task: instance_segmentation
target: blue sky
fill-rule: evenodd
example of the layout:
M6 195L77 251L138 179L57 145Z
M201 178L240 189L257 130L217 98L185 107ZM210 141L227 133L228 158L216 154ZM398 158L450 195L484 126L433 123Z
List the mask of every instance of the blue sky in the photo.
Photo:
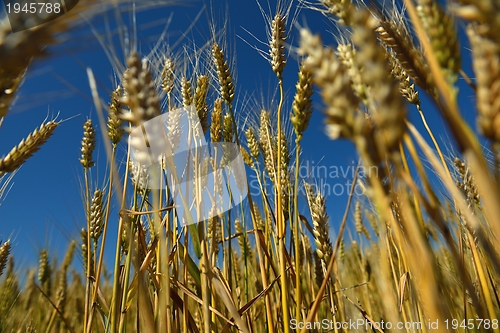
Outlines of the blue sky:
M79 162L83 123L89 117L98 122L88 83L86 68L92 69L100 85L101 98L107 101L114 82L113 69L97 40L92 34L87 23L82 28L69 35L67 42L50 49L51 57L35 62L29 70L16 102L12 107L0 131L0 155L4 155L47 117L66 121L59 126L47 144L20 169L13 181L13 187L0 208L0 240L12 239L17 262L21 267L35 263L40 249L47 247L52 254L63 253L70 239L79 239L79 231L85 224L82 196L83 171ZM236 94L240 107L235 111L245 113L257 113L262 105L268 105L276 90L276 79L267 61L248 44L255 45L267 51L266 46L260 45L257 39L266 40L265 22L255 1L229 1L215 0L207 8L202 1L194 1L176 6L165 6L137 14L137 37L139 49L146 53L154 46L170 16L173 16L166 37L171 45L187 32L180 45L195 42L199 47L210 38L208 18L213 16L218 26L222 26L227 14L229 18L227 38L231 59L235 58L237 71ZM323 119L321 103L316 95L314 113L302 144L304 148L302 160L311 165L352 167L358 157L350 142L329 140L323 132ZM333 27L323 15L304 8L297 16L298 23L322 34L326 44L332 44L334 40L331 36ZM421 96L424 102L423 108L437 136L441 138L444 146L451 146L441 119L425 97ZM347 196L330 194L327 198L332 227L337 226L343 214ZM469 88L460 80L460 105L467 120L474 127L475 112L471 102L473 97ZM94 157L98 162L92 171L92 180L100 186L107 175L104 146L100 143ZM284 78L288 101L293 97L298 65L293 55L285 69ZM93 27L102 34L104 29L102 16L92 21ZM417 111L409 106L410 119L421 129ZM297 27L292 27L290 44L297 46ZM115 234L116 219L111 218L110 233ZM464 58L465 70L471 75L469 59ZM346 180L330 179L330 186ZM192 29L187 29L201 12ZM130 16L124 13L124 20L130 22ZM113 15L106 15L113 26ZM108 249L114 248L113 242L108 242ZM247 104L242 102L249 99L256 102ZM275 9L275 2L271 1L270 8ZM98 141L102 142L101 134L98 130ZM290 112L290 102L285 110ZM308 214L305 206L302 213ZM121 149L127 147L122 142Z

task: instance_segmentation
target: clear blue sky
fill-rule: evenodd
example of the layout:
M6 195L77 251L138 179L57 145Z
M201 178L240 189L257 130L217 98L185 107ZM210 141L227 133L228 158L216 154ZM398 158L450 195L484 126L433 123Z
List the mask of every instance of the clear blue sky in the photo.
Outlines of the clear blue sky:
M98 122L91 96L85 67L92 68L101 86L101 99L108 100L109 92L113 87L113 70L102 49L86 24L77 33L71 35L67 43L51 49L52 56L47 59L36 61L29 70L16 102L12 107L0 131L0 155L4 155L47 117L52 118L57 114L59 120L69 119L57 128L54 135L44 147L21 168L14 179L12 189L0 208L0 239L12 238L17 264L23 266L35 264L40 249L47 247L52 254L64 252L70 239L79 239L79 231L85 224L82 196L83 171L79 162L83 123L89 117ZM237 112L258 112L261 105L269 105L276 88L276 79L267 61L246 43L266 49L255 39L266 40L265 22L255 1L234 1L214 0L211 5L218 27L224 23L225 17L229 16L227 40L232 57L236 58L237 77L236 88L236 97L241 102L253 95L257 102L241 108ZM203 8L204 2L193 1L181 6L165 6L137 14L138 39L139 49L146 53L154 46L171 14L172 18L167 37L171 44L180 38ZM303 161L312 165L352 167L358 158L353 147L349 142L329 140L323 132L321 100L315 96L315 111L303 141ZM322 34L326 44L332 44L334 40L331 36L332 24L320 14L304 8L297 17L298 23ZM211 37L208 20L210 14L205 10L181 44L195 42L200 46ZM331 194L327 197L332 228L336 228L342 216L347 195L336 196ZM92 171L94 181L100 186L107 173L104 147L100 143L94 157L99 161ZM285 85L290 101L294 93L298 66L295 58L291 57L284 74ZM472 94L461 79L460 104L468 122L474 122L475 113L471 104ZM422 95L429 119L438 137L447 137L442 121ZM413 107L409 107L410 118L421 128L417 112ZM92 22L100 33L104 33L103 19L97 19ZM297 46L297 27L292 27L290 44ZM116 234L116 219L111 218L110 234ZM330 186L344 182L349 179L329 179ZM469 59L464 59L466 71L470 74ZM275 9L275 1L271 0L270 8ZM102 142L102 135L98 131L98 141ZM111 241L107 249L115 247ZM256 38L248 34L245 29L251 32ZM125 14L125 20L129 22L129 16ZM121 147L125 149L124 141Z

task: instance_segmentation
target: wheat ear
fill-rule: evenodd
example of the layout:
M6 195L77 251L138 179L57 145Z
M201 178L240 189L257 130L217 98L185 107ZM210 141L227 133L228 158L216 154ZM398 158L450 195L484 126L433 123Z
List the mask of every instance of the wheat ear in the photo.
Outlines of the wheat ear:
M95 129L91 120L92 119L88 119L84 124L83 128L84 130L84 134L81 145L81 157L79 160L84 168L91 168L94 164L93 157L92 157L96 142L95 133Z
M0 247L0 277L2 274L4 269L5 269L7 262L11 249L11 245L10 240L5 241Z
M59 123L54 121L50 121L45 123L28 135L28 137L24 139L5 156L0 159L0 175L14 171L36 152L37 152L44 143L52 136L53 132Z

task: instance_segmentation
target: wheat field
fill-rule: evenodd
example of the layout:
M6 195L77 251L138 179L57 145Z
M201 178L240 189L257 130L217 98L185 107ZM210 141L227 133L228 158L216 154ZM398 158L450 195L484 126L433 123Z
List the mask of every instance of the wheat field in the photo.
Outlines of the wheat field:
M264 19L266 37L255 57L263 56L268 62L267 72L275 79L276 102L252 114L243 114L238 103L244 100L235 75L240 65L232 60L222 22L211 21L210 38L195 46L187 39L182 52L169 52L162 37L152 52L127 39L123 60L109 47L116 80L103 97L91 68L87 70L89 91L94 104L94 113L81 123L81 146L73 148L79 155L78 173L85 219L79 238L69 240L66 252L55 255L45 248L36 254L40 264L27 270L26 276L14 266L15 241L0 239L0 332L214 332L499 332L500 230L500 3L496 0L403 0L399 1L303 0L299 1L255 2ZM233 144L245 165L246 178L235 174L237 185L196 179L195 186L198 191L227 191L235 201L240 185L247 193L233 209L218 211L215 203L208 219L196 219L204 202L177 200L176 188L168 181L188 171L172 171L170 157L160 157L151 173L134 156L133 131L167 114L166 135L174 147L181 144L179 109L191 109L200 125L187 128L192 139L217 145ZM96 16L113 9L155 5L123 0L103 4L94 0L82 0L72 11L43 25L13 33L5 16L0 19L0 124L17 106L13 103L32 62L49 56L46 48L65 43L64 34L83 22L81 14ZM314 112L324 120L321 130L332 140L350 141L360 160L353 168L345 207L336 207L343 219L329 218L326 190L301 172L309 145L303 144L303 137L320 137L309 125ZM44 154L43 146L67 120L55 117L47 119L15 146L0 153L0 199L7 195L17 171L34 154ZM298 19L309 12L320 13L328 22L321 31L312 31ZM473 111L459 103L459 82L466 82L473 94ZM225 154L220 159L208 158L198 166L208 169L228 165ZM105 158L97 158L95 150L99 142L105 147ZM474 113L474 122L465 121L465 111ZM286 71L293 73L297 81L287 82ZM285 93L285 84L295 85L292 94ZM472 62L472 71L463 65L465 58ZM432 112L440 115L441 122L433 122ZM444 123L449 137L440 135ZM104 255L105 249L113 253L111 260ZM335 40L327 46L322 40Z

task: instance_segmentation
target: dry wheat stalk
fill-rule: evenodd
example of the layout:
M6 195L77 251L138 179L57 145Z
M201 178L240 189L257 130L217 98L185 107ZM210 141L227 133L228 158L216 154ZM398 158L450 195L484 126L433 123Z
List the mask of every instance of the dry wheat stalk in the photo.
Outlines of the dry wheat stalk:
M0 118L7 114L9 106L12 101L27 70L33 60L46 54L46 46L56 43L55 34L67 30L69 21L61 20L55 20L30 29L25 30L13 33L11 29L6 17L4 20L0 20ZM27 14L18 16L18 20L27 20L31 21L40 19L39 15ZM10 24L17 24L15 21Z
M395 79L399 82L399 89L402 96L410 103L420 107L420 101L418 93L415 89L414 84L412 84L409 76L402 67L398 60L396 58L393 52L388 50L387 55L390 67L392 68L391 73Z
M250 151L251 156L257 160L260 154L259 145L254 132L253 128L249 127L245 133L247 140L247 145Z
M222 106L223 100L219 98L215 100L212 115L212 117L210 129L211 141L214 142L220 142L222 139L222 129L223 123L222 110Z
M359 99L363 101L364 104L368 104L367 97L367 93L368 87L364 83L361 76L361 69L356 58L357 58L357 52L353 45L349 43L345 44L340 44L337 46L337 50L336 54L346 69L349 76L351 80L351 85L354 92Z
M463 6L455 8L456 13L464 19L477 22L475 29L478 34L483 37L491 40L500 45L500 34L497 33L500 31L500 3L496 0L458 0Z
M285 17L280 13L278 12L275 16L271 23L271 34L269 44L270 44L271 66L273 71L281 80L283 71L286 65L286 61L284 51L286 39Z
M140 190L149 188L148 187L149 179L149 174L148 170L145 166L138 162L132 161L131 160L129 165L130 171L130 175L132 183L135 187Z
M303 132L307 129L312 112L312 100L311 98L314 90L313 87L313 78L312 73L306 70L303 64L300 67L298 76L298 81L296 85L296 91L292 108L293 113L292 114L290 120L294 128L297 137L296 141L300 142L302 138Z
M338 17L339 23L344 24L349 24L350 20L350 16L352 11L353 5L351 0L320 0L321 3L326 7L329 14Z
M384 17L379 19L378 26L376 30L382 42L391 49L403 68L415 82L419 86L429 92L433 92L434 88L433 80L428 66L424 58L423 53L420 48L416 46L411 35L406 27L402 14L395 12L392 19Z
M359 234L364 234L367 239L371 239L367 229L364 224L361 209L361 203L358 201L355 206L355 216L354 214L356 231Z
M90 236L96 244L103 231L104 223L103 191L96 189L93 196L91 203L90 212Z
M271 124L270 117L269 113L265 110L261 110L260 117L259 138L259 142L263 157L264 161L264 168L268 175L274 183L275 181L275 174L276 170L275 167L277 159L275 152L277 146L274 140L274 137L271 132Z
M84 266L84 272L86 276L91 276L92 272L93 264L93 257L91 252L89 252L88 245L88 234L87 229L83 228L82 227L80 234L81 239L82 243L81 244L81 250L82 258ZM89 254L91 256L90 261L91 262L90 266L90 270L89 271L88 262L88 258Z
M253 168L254 167L254 163L252 158L246 149L242 146L240 146L240 151L242 155L243 160L245 164Z
M217 255L220 249L219 248L219 243L220 243L222 239L221 232L221 225L220 218L217 216L213 216L215 217L210 218L208 224L208 233L207 235L210 241L210 253Z
M313 223L313 232L317 249L316 251L320 259L322 260L323 268L326 269L326 266L329 262L330 257L333 252L333 248L330 240L329 229L328 216L326 212L326 201L324 197L321 193L314 193L316 192L310 184L305 183L308 202Z
M481 36L477 26L469 26L467 30L472 49L473 59L473 66L476 77L476 83L477 87L476 92L478 115L477 120L478 126L482 134L493 142L500 143L500 45L494 41Z
M394 152L399 151L399 144L403 135L406 130L406 107L401 95L399 93L399 85L390 74L390 70L385 58L385 52L378 42L374 32L377 22L369 12L359 10L352 16L354 32L353 40L358 49L357 59L363 70L361 74L364 83L369 87L370 102L370 111L374 121L377 126L377 134L376 139L378 144L389 152Z
M458 35L452 17L441 7L437 1L431 0L419 0L417 9L424 28L429 38L440 66L444 69L449 82L453 84L456 80L458 71L461 65L460 54L460 47L458 39Z
M193 102L193 97L191 83L184 75L181 80L181 90L182 100L184 107L190 106Z
M275 156L277 156L279 150L281 154L279 169L280 168L280 186L282 197L281 195L282 202L281 202L283 214L284 214L285 220L287 220L289 216L289 205L290 187L290 183L289 166L291 158L290 156L289 149L288 141L285 134L280 136L281 140L279 144L281 146L278 150L278 137L275 139L276 143ZM276 165L278 162L276 160Z
M0 245L0 277L2 274L4 269L5 269L10 252L11 248L10 240L7 240L7 241Z
M456 171L457 171L459 178L456 182L456 184L462 191L466 197L469 205L471 206L476 203L479 203L480 201L478 190L475 183L474 178L466 164L460 158L456 157L453 162Z
M234 223L235 223L235 229L236 233L238 236L238 243L242 255L246 256L247 260L251 261L253 257L253 254L252 249L248 240L248 237L246 233L246 230L243 230L240 219L236 219Z
M84 130L84 134L81 145L81 157L79 160L81 164L82 164L84 168L89 168L95 165L94 163L92 155L95 148L96 143L95 134L95 129L90 118L84 124L83 128Z
M207 103L207 97L209 89L209 77L205 75L197 77L197 84L194 95L194 102L200 123L204 134L209 129L208 123L208 111L209 109Z
M234 129L233 122L231 114L227 113L229 114L224 115L223 120L223 137L225 142L233 142L234 138Z
M51 136L59 123L54 121L50 121L43 124L28 135L28 137L24 139L5 156L0 159L0 175L5 173L14 171L36 152L40 149L40 148Z
M346 70L337 58L331 48L324 48L320 36L313 36L309 30L305 29L301 29L300 53L307 56L304 62L305 68L314 74L314 81L322 90L321 95L326 105L327 122L327 133L332 139L343 138L350 138L354 137L354 129L365 127L358 122L365 122L364 117L356 114L359 102L351 87L351 82Z
M345 259L345 243L343 239L342 239L340 243L339 250L339 256L341 261L343 262Z
M123 83L123 87L125 91L125 95L121 102L129 107L130 111L121 115L122 119L129 122L134 126L139 126L143 123L161 114L160 113L159 100L154 86L154 82L149 69L148 63L145 61L141 62L139 55L136 53L132 53L127 60L127 69L124 74Z
M374 214L367 210L365 210L364 213L366 217L367 217L370 224L377 237L379 236L379 227L378 222Z
M34 269L30 269L27 275L25 289L25 293L26 297L24 303L24 310L28 310L30 308L33 301L33 296L35 292L36 288L35 286L36 282L35 283L36 278L36 274Z
M60 312L64 313L67 302L67 270L71 263L76 246L76 242L72 241L64 258L63 263L61 269L59 273L59 280L58 287L56 293L56 305Z
M111 93L111 101L109 107L107 129L108 127L108 136L115 147L121 140L124 133L124 130L122 126L123 121L120 117L122 110L123 105L122 105L121 101L123 93L123 89L119 86Z
M171 93L174 87L175 83L175 64L172 58L166 58L165 60L163 69L161 74L162 80L161 86L164 92L168 93L169 94Z
M219 81L220 89L220 94L223 100L229 105L231 104L234 98L234 87L228 63L225 59L223 52L219 45L215 41L212 45L212 56L215 63L216 68Z
M182 113L177 111L178 112L169 112L168 116L167 133L167 139L171 146L171 151L174 152L179 148L182 131L181 124Z
M323 260L318 255L317 251L316 250L314 253L313 251L314 265L314 273L315 281L317 286L320 287L324 279L323 263L322 265Z
M40 252L39 266L38 271L38 278L42 286L47 294L50 294L51 286L51 268L50 266L48 252L44 249L43 248Z

